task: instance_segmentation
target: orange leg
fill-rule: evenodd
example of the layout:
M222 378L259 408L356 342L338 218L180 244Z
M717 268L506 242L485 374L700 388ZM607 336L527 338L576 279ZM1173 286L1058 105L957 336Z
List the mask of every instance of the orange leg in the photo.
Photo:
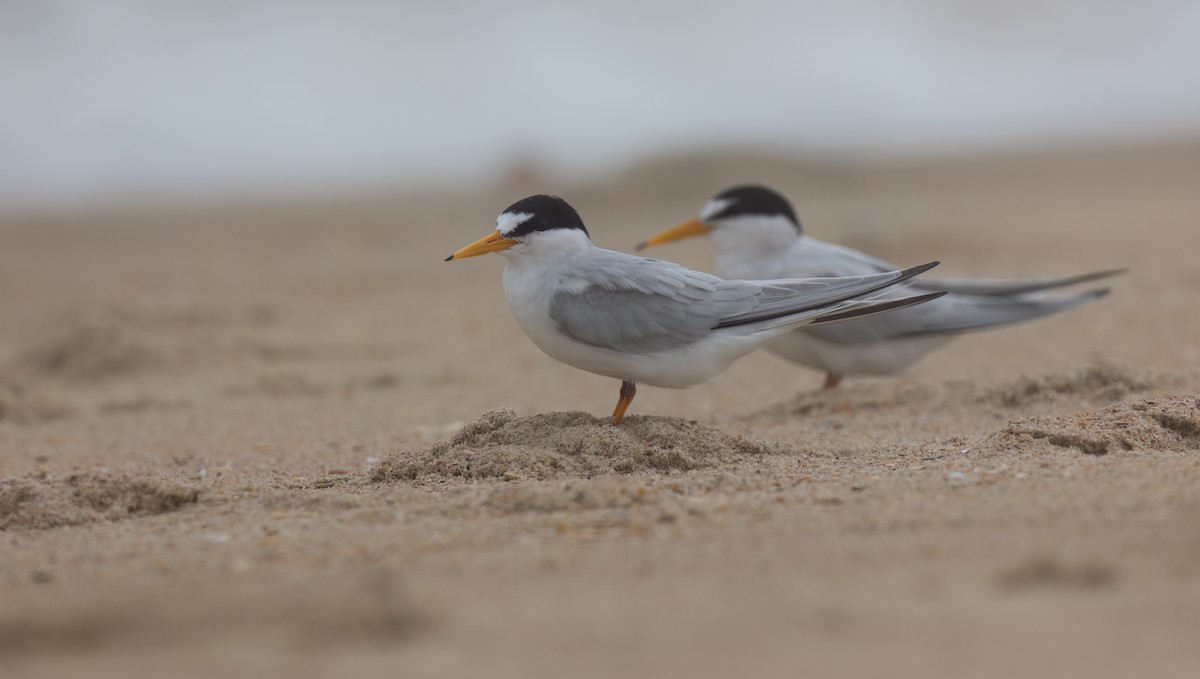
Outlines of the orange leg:
M627 409L632 402L636 393L636 386L634 382L625 380L622 383L620 390L620 397L613 414L612 423L615 427L620 424Z
M828 390L836 388L840 383L842 377L831 373L827 373L826 379L822 387L823 390Z

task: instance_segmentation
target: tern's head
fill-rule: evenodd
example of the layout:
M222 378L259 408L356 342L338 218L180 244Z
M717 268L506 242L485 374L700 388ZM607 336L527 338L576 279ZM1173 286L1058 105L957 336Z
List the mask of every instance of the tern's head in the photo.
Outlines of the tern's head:
M719 249L748 248L775 248L785 246L802 234L801 225L790 203L783 196L771 189L760 185L744 185L728 189L714 196L702 209L699 216L660 233L638 245L637 250L673 241L708 234Z
M506 208L497 218L495 232L453 253L446 261L496 252L507 255L533 254L576 249L590 244L589 235L578 213L564 199L549 195L536 195L521 200Z

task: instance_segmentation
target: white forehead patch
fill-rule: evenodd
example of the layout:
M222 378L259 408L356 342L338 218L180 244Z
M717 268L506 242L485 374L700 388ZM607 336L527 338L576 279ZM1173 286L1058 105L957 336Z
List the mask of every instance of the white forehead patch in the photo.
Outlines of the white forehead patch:
M523 223L534 217L533 213L512 213L506 212L499 215L496 222L498 231L502 234L509 234Z
M729 199L713 199L708 202L701 211L699 217L699 221L704 222L710 221L713 217L721 212L736 201Z

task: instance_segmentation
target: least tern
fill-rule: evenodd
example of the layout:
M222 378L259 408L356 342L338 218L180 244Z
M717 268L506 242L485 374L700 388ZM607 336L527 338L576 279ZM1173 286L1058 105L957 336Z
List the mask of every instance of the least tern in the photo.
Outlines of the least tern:
M904 270L825 278L766 280L726 280L668 262L625 254L594 246L578 213L560 197L539 194L516 202L498 215L495 231L453 253L446 261L496 252L507 258L502 280L505 294L519 326L541 351L570 366L621 380L620 396L611 421L619 425L640 383L667 388L687 388L709 380L738 358L773 341L799 326L833 323L910 306L939 297L940 291L880 299L865 297L932 268L936 262Z
M958 334L1028 320L1066 310L1108 294L1108 287L1061 295L1045 295L1045 291L1116 275L1125 270L1111 270L1057 278L993 280L975 279L922 279L911 284L913 291L943 290L950 293L936 301L893 313L836 325L801 329L768 346L769 350L788 359L826 372L825 389L835 387L846 375L885 375L897 373ZM889 263L849 248L823 242L805 235L790 203L780 194L764 186L749 185L732 188L716 195L704 206L699 216L658 234L638 245L637 250L694 236L707 235L715 248L715 272L725 278L761 278L868 275L896 268ZM895 291L886 291L882 296L894 295Z

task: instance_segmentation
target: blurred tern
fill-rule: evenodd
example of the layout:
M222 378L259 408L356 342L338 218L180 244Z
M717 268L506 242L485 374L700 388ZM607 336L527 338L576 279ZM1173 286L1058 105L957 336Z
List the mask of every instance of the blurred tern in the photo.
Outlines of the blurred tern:
M669 388L684 388L704 383L740 357L771 342L801 326L833 323L910 306L942 296L940 291L911 296L865 297L930 269L936 262L904 270L825 278L768 280L726 280L667 262L620 253L594 246L578 213L561 198L539 194L516 202L498 215L496 231L453 253L446 261L496 252L507 258L502 281L506 296L519 326L542 352L575 368L621 380L620 397L612 417L614 426L620 423L640 383Z
M770 345L767 349L787 359L825 371L824 389L835 387L846 375L885 375L897 373L959 334L1027 320L1063 311L1108 294L1108 287L1061 295L1045 295L1045 291L1117 275L1125 270L1111 270L1057 278L994 280L972 279L923 279L912 284L911 291L943 290L950 293L936 301L896 312L832 326L803 328ZM712 198L697 217L658 234L638 245L637 250L694 236L708 235L716 251L715 268L717 275L728 278L767 278L827 276L864 276L894 269L893 265L852 249L826 243L805 235L790 203L780 194L763 186L745 185L729 189ZM891 289L881 294L882 298L897 294Z

